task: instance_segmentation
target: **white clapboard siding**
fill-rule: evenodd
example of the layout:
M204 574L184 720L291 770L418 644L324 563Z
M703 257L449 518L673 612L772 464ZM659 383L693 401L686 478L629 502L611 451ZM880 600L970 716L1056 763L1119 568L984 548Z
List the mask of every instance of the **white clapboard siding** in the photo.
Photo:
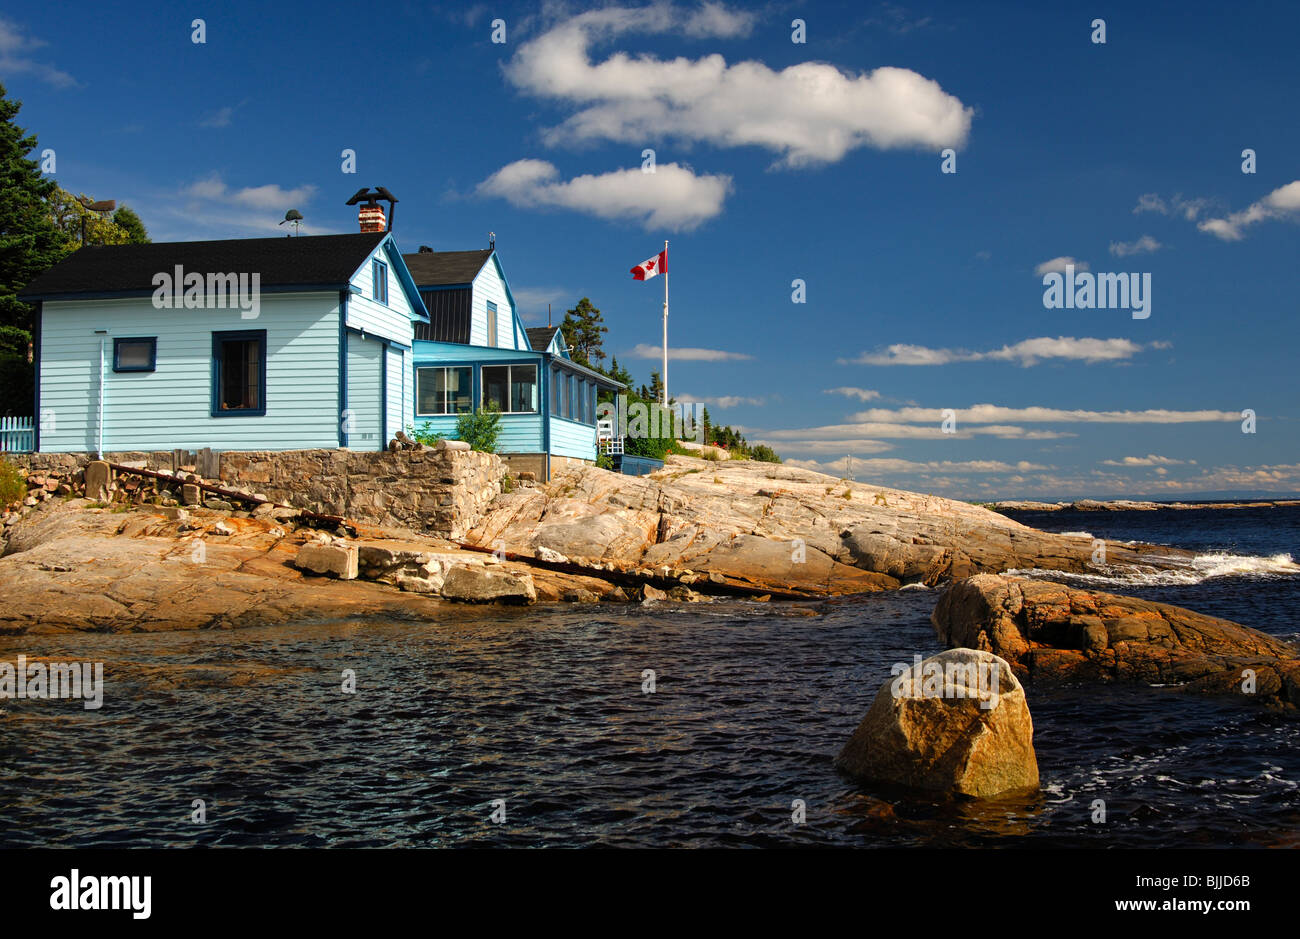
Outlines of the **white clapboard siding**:
M172 310L154 308L149 297L111 300L49 301L43 304L41 322L40 402L43 422L41 449L46 452L83 452L96 450L99 426L100 340L94 330L105 329L103 450L256 449L280 450L338 446L339 295L336 291L298 294L263 294L257 318L242 318L240 309ZM232 330L265 330L267 335L266 415L212 416L212 332ZM157 337L156 370L151 372L113 372L113 337Z

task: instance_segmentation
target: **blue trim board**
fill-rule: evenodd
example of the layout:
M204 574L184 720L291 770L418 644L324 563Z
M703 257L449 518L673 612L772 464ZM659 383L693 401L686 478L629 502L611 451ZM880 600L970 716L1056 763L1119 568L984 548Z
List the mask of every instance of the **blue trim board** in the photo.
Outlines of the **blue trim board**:
M348 438L342 416L347 407L347 312L349 289L340 290L338 352L338 384L336 422L338 429L338 447L347 447Z
M33 408L33 452L40 452L40 445L41 406L40 399L41 377L41 353L42 303L38 300L34 305L33 328L34 393Z
M419 291L391 234L383 243L384 249L392 264L392 270L396 273L403 290L407 295L415 317L425 322L429 322L429 315Z
M383 343L385 346L405 351L410 351L412 347L398 342L376 333L368 333L360 327L346 326L347 331L366 339L371 339Z

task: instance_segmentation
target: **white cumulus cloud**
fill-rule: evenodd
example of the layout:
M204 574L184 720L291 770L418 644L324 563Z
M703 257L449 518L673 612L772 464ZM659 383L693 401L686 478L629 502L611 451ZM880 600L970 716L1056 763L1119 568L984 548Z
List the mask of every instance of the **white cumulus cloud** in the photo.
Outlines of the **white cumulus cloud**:
M1248 226L1268 219L1300 219L1300 180L1295 180L1273 191L1247 208L1220 218L1205 219L1198 224L1198 229L1213 234L1223 240L1238 241L1244 237L1243 230Z
M503 198L515 206L564 208L611 220L634 220L649 229L690 230L721 213L725 199L732 189L731 177L724 175L697 175L690 169L674 163L658 165L655 173L643 173L640 168L618 170L600 174L584 174L565 181L552 163L536 159L522 159L506 165L478 185L478 193Z
M987 351L927 347L908 344L894 344L873 352L864 352L853 358L838 360L840 364L862 364L882 366L933 366L961 362L990 361L1010 361L1027 368L1045 360L1067 360L1087 363L1112 362L1130 359L1144 348L1141 344L1122 338L1035 337Z
M753 357L749 355L733 352L703 348L687 347L676 348L669 347L669 360L714 361L747 360ZM633 358L648 359L662 359L662 345L636 344L630 353Z
M523 44L505 70L510 81L525 92L577 107L577 112L544 134L550 145L598 140L638 144L668 138L709 143L721 147L757 146L778 154L778 165L790 167L838 161L856 148L888 149L910 147L933 150L962 146L968 138L973 111L933 80L906 68L882 67L866 73L848 72L828 63L804 62L776 71L760 61L746 60L729 64L721 54L666 59L619 50L593 63L590 49L628 34L643 36L684 32L696 38L729 38L749 32L753 16L712 3L692 9L657 3L637 8L614 6L582 13L559 22L537 38Z
M873 390L845 386L823 390L827 394L836 394L855 399L864 403L868 401L880 399L881 395L880 392Z
M1110 253L1115 256L1120 257L1155 252L1162 247L1161 243L1152 236L1143 234L1138 240L1130 242L1112 242L1109 247Z
M1068 265L1073 265L1076 271L1088 271L1090 266L1087 262L1078 260L1070 256L1059 256L1040 263L1035 269L1035 274L1040 277L1049 273L1064 273Z

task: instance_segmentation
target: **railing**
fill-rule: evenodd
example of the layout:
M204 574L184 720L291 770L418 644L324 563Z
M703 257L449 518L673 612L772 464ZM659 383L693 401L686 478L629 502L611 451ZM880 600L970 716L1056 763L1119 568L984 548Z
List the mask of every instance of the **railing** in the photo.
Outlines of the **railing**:
M0 453L26 453L33 451L35 443L35 426L33 417L20 417L0 416Z
M613 455L620 455L624 453L624 437L620 435L615 437L613 421L606 419L597 421L597 433L599 449L602 454Z

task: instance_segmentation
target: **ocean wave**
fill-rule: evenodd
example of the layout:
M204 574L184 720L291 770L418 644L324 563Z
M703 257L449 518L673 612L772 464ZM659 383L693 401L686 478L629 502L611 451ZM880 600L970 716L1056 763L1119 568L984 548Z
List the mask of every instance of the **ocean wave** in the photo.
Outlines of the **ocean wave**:
M1107 567L1096 573L1069 573L1038 569L1019 569L1007 571L1008 575L1057 579L1087 583L1118 583L1141 586L1172 586L1197 584L1213 578L1228 577L1273 578L1300 575L1300 566L1288 552L1267 556L1250 556L1216 552L1194 556L1191 560L1169 559L1170 567L1161 569L1121 567Z

